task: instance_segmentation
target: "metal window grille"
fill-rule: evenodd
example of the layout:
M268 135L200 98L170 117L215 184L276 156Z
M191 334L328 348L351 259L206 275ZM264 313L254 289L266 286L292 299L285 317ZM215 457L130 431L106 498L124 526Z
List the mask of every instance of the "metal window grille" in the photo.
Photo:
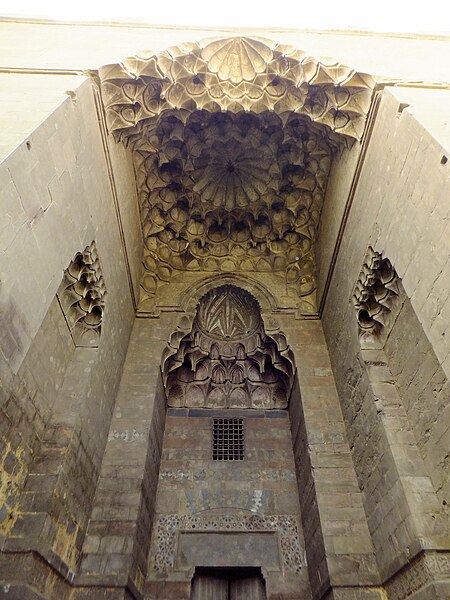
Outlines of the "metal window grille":
M244 418L213 418L213 460L222 461L235 461L244 460Z

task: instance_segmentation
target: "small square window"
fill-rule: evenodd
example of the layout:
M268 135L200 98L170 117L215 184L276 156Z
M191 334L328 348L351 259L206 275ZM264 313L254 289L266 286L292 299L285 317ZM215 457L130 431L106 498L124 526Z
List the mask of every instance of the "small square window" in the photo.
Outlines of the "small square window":
M213 460L224 461L235 461L244 460L244 419L240 418L213 418Z

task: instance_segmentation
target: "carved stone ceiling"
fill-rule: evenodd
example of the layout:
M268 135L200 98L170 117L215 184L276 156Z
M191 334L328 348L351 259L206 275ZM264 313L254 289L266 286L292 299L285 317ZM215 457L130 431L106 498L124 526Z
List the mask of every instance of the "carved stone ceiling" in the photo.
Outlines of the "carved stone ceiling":
M159 286L169 283L175 272L282 272L288 294L315 310L315 274L314 245L331 163L344 145L349 146L362 135L374 84L373 78L332 61L321 62L294 48L260 39L231 38L182 45L156 55L149 54L128 59L121 64L102 67L99 72L102 94L109 130L133 150L145 244L141 285L140 311L152 310Z

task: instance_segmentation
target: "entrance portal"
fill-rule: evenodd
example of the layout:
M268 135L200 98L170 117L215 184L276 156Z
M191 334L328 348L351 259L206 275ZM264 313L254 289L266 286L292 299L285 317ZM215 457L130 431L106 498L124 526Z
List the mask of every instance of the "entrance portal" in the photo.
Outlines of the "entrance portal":
M224 569L197 568L193 579L191 595L191 600L267 600L265 585L260 569L246 569L242 568Z

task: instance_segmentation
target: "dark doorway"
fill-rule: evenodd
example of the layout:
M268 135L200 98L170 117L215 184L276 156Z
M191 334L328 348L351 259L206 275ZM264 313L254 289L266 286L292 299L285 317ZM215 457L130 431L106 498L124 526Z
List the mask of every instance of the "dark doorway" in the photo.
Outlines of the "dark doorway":
M191 596L191 600L267 600L264 580L260 568L223 568L219 569L209 568L196 568L192 584Z

